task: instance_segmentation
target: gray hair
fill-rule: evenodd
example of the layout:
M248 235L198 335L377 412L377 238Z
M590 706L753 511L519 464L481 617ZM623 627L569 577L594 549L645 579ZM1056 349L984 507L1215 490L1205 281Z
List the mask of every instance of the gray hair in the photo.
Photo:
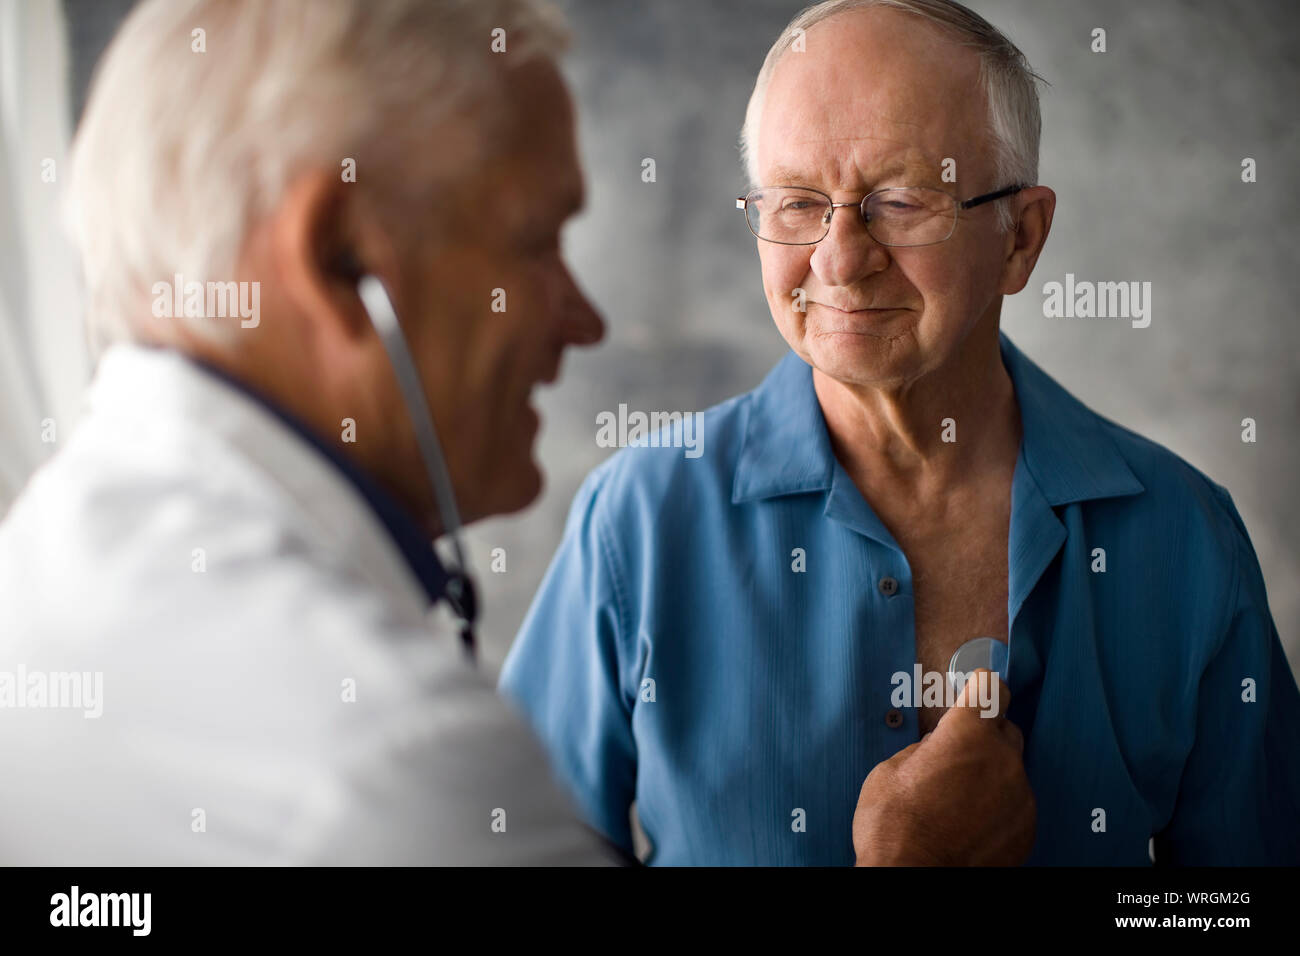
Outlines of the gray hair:
M751 186L759 186L756 163L758 129L766 93L774 68L800 33L825 20L847 11L878 6L890 7L920 16L947 29L964 45L974 49L980 54L981 82L988 105L990 129L995 148L996 188L1013 184L1032 185L1037 183L1041 118L1037 82L1043 79L1032 70L1023 53L1000 31L977 14L953 0L827 0L800 11L767 53L748 105L741 135L741 156ZM1000 226L1005 230L1013 226L1008 200L996 202Z
M465 122L464 112L492 93L506 68L538 57L556 59L567 43L567 32L552 7L535 0L148 0L130 14L101 61L73 148L66 219L82 256L91 340L95 348L135 333L136 318L149 311L149 289L177 273L200 280L232 278L249 225L274 208L292 177L313 166L341 174L346 158L355 160L358 185L391 199L400 194L422 195L429 185L409 182L410 157L429 151L435 131ZM193 323L201 334L224 336L229 328L211 321ZM502 111L476 108L476 127ZM506 57L492 50L493 42L506 44Z

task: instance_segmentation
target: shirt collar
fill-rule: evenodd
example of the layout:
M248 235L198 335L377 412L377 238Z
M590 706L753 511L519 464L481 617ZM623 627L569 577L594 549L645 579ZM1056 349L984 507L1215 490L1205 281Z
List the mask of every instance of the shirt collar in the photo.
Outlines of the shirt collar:
M194 364L243 394L272 415L318 452L340 472L369 506L386 530L426 593L431 605L445 596L448 574L415 517L365 472L309 429L306 425L279 405L219 368L192 356L185 356Z
M1001 354L1013 384L1022 420L1021 458L1049 506L1079 501L1135 494L1145 490L1106 431L1106 420L1089 410L1022 353L1004 333L999 334ZM732 503L832 489L837 467L825 423L813 386L811 366L790 351L751 395L748 420L733 487Z

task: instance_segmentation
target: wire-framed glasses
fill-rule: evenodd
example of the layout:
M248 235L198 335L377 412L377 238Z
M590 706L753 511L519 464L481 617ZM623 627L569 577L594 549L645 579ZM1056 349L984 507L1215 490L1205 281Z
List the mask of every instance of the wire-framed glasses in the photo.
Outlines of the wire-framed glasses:
M868 232L875 241L885 246L921 246L946 241L955 230L959 209L966 210L1016 193L1027 187L1014 185L962 201L942 190L926 187L890 187L870 192L859 202L835 203L825 192L805 187L760 187L737 199L736 206L745 211L749 228L755 236L766 241L790 245L806 245L818 243L828 234L835 208L858 207Z

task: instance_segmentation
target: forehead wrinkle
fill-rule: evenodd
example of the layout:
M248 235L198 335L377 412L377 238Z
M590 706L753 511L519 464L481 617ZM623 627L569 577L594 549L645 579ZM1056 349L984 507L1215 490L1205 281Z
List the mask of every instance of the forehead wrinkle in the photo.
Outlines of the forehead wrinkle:
M925 151L913 145L879 137L842 137L834 139L795 140L791 145L798 147L808 143L820 145L830 142L851 142L878 141L898 147L903 153L895 152L876 163L865 161L855 152L846 156L825 158L820 170L815 169L817 163L804 167L780 160L769 165L768 185L809 185L833 193L838 185L849 191L856 189L870 191L888 180L898 177L891 185L924 185L940 181L940 162L928 157Z
M825 134L822 139L826 144L853 140L876 141L889 146L926 153L933 148L946 146L955 135L965 138L965 122L960 116L946 117L941 109L930 103L904 104L878 101L877 97L858 98L843 102L827 102L820 126ZM890 114L906 109L904 116Z
M969 147L958 145L956 141L970 138L965 119L953 116L948 124L940 121L941 110L931 109L929 103L897 103L879 89L821 98L816 111L782 91L770 97L760 125L758 143L761 174L764 159L777 160L769 165L774 170L805 174L812 170L800 168L805 154L823 170L851 170L854 185L861 185L867 171L873 182L898 171L897 167L905 165L909 174L918 174L930 182L940 179L942 157L969 155ZM900 111L917 118L905 119L895 115ZM867 151L882 155L862 157ZM852 144L852 149L844 150L844 144Z

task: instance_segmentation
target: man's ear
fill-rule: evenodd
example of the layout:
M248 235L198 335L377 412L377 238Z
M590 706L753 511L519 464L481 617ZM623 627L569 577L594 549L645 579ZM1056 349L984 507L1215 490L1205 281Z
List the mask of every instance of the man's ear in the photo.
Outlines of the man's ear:
M309 316L318 329L325 322L347 339L366 334L370 327L355 290L363 268L354 246L350 204L353 195L344 191L355 188L344 184L331 171L311 170L296 177L285 190L271 223L272 254L282 293L302 315Z
M1034 186L1021 191L1016 197L1019 209L1015 228L1008 233L1000 293L1006 295L1018 293L1027 284L1050 231L1056 202L1055 192L1046 186Z

